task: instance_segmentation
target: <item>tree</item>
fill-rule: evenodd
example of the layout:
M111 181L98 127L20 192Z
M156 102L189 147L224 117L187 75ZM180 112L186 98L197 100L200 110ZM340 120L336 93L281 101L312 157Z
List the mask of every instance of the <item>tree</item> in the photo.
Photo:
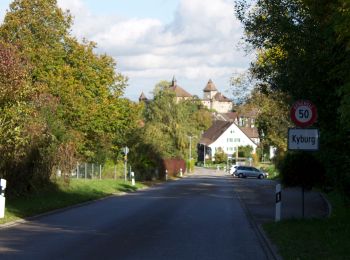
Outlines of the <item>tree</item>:
M211 113L203 108L198 100L189 100L177 102L175 93L169 89L169 83L165 81L161 81L160 83L156 84L154 92L154 99L144 107L143 122L142 127L138 128L134 133L134 141L131 148L136 152L132 155L133 164L139 172L146 173L148 177L154 173L155 169L159 169L162 159L175 158L185 159L189 158L189 146L191 143L191 150L195 152L196 146L195 137L199 137L200 131L208 128L211 123ZM190 144L191 135L193 138ZM194 157L195 153L191 153Z
M350 161L347 152L349 133L345 130L343 120L348 115L345 111L348 106L348 90L349 75L348 71L350 62L348 25L349 17L349 5L347 1L323 1L295 0L290 1L276 0L258 0L252 9L243 1L236 1L237 15L245 27L245 40L258 51L258 58L251 67L252 74L259 80L268 86L271 91L276 91L287 96L287 106L297 99L308 99L315 103L318 109L318 121L316 125L321 131L321 149L318 155L327 168L328 176L328 181L334 185L346 187L350 187L350 175L349 171Z
M126 78L119 73L116 73L115 62L112 58L106 55L98 55L94 53L95 43L85 41L81 44L69 34L72 23L72 18L69 12L63 12L57 5L57 0L16 0L10 5L10 9L6 16L4 22L0 29L0 37L11 44L18 46L21 53L32 65L33 69L30 76L34 84L40 83L47 86L47 93L57 99L57 107L53 114L45 109L44 114L58 147L62 143L71 143L75 145L75 149L81 157L91 160L101 160L101 152L107 154L113 140L121 137L116 135L125 123L121 122L128 114L123 115L119 113L129 111L120 107L128 104L119 99L126 84Z
M128 142L128 133L137 126L137 116L139 107L121 97L128 79L116 71L116 62L106 54L99 55L94 52L96 44L88 41L79 42L69 34L73 19L69 12L63 12L57 5L57 0L14 0L0 28L0 40L8 46L16 46L18 58L24 60L29 64L30 69L25 71L26 78L18 92L13 92L21 98L25 97L34 91L36 99L30 100L25 104L34 106L34 113L37 119L18 116L13 124L32 126L32 122L37 122L38 139L46 145L35 150L36 157L42 159L33 161L33 164L46 164L45 174L50 175L54 168L71 169L77 160L85 160L103 162L110 157L114 157L115 151ZM15 88L17 83L6 85L7 92ZM9 81L13 78L6 74L5 78ZM33 142L33 138L28 136L28 142ZM1 136L1 142L7 141Z
M227 161L227 156L224 151L220 146L219 148L215 153L214 157L215 159L215 163L223 163Z
M9 186L9 195L20 194L29 190L41 183L48 181L49 177L46 171L50 165L45 159L46 155L40 153L39 151L45 149L50 137L46 135L46 128L44 123L39 116L38 110L42 97L37 93L41 88L40 86L31 84L29 77L31 68L25 59L22 58L16 48L6 43L0 42L0 151L1 155L0 168L0 176L8 180ZM34 160L37 164L33 165Z

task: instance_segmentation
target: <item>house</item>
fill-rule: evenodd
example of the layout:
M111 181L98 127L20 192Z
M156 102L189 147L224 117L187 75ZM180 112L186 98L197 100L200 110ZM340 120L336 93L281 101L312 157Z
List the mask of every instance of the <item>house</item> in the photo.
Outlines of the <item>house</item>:
M255 153L257 148L258 142L255 142L259 137L256 130L250 129L246 127L242 128L238 126L235 122L229 121L215 120L213 124L208 130L204 132L199 142L199 146L198 153L199 160L203 159L204 153L206 159L210 158L214 158L215 152L221 150L230 157L233 157L237 150L239 146L251 146L253 149L253 153Z
M169 85L169 89L175 93L176 97L176 101L177 103L181 101L188 100L193 98L193 96L181 87L178 84L177 86L177 81L174 76L172 80L172 82L170 86Z
M207 84L203 90L203 98L201 101L203 105L203 106L216 111L219 113L226 113L232 111L233 106L233 102L221 93L219 92L218 91L215 85L211 79L210 78Z

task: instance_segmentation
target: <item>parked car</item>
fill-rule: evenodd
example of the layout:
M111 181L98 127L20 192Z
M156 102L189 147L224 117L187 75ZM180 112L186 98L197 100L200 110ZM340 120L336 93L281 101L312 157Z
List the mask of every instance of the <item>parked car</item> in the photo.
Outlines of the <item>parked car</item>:
M229 172L232 176L233 175L235 171L238 166L239 165L232 165L229 170Z
M234 176L236 176L240 178L253 177L261 179L266 178L268 177L268 173L266 173L254 167L248 166L237 166L234 171Z

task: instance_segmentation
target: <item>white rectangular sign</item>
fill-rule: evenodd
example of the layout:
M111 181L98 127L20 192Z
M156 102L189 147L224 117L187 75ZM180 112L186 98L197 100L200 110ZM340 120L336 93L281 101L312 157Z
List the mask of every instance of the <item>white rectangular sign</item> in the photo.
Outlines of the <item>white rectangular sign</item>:
M288 131L288 150L300 150L311 151L315 151L319 149L319 130L317 129L307 129L293 128L289 128Z

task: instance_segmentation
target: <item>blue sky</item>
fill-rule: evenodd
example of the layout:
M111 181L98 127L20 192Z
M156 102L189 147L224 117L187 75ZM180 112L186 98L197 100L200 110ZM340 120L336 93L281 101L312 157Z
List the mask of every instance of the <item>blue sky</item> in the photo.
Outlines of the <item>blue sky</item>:
M202 97L202 91L209 79L212 79L218 89L225 95L232 98L230 83L231 76L246 71L254 54L246 55L242 49L242 28L239 22L234 18L234 0L58 0L58 4L61 8L70 10L74 17L74 25L71 33L79 39L85 38L97 43L96 52L106 53L114 58L117 63L117 71L129 77L129 84L125 91L125 96L136 101L142 91L151 99L154 86L161 80L170 80L175 74L178 84L192 94ZM0 20L1 22L11 0L0 0Z

